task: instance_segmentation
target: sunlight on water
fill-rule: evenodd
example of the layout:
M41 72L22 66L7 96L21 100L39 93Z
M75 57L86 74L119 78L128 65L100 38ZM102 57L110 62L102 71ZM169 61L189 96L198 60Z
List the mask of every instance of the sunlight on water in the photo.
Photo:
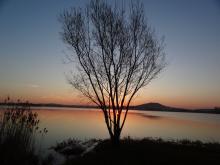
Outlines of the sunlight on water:
M158 112L148 111L144 112L136 111L131 111L128 116L126 122L125 126L122 133L122 137L130 136L134 138L155 137L160 137L166 139L181 139L200 140L206 142L213 142L215 141L220 142L220 115L212 114L181 113L179 112ZM59 109L55 108L48 109L44 109L34 110L38 112L41 122L41 128L46 127L49 131L47 135L43 139L43 146L48 147L55 144L65 139L72 138L84 139L95 138L109 138L108 134L107 129L105 125L103 115L101 111L97 110L74 109L62 108Z
M134 111L130 111L127 117L126 123L124 128L122 132L122 137L142 138L146 137L161 138L170 140L175 139L173 140L179 139L200 140L204 142L220 142L220 114L210 114L192 113L172 112ZM87 109L61 108L33 108L38 113L40 120L40 128L47 128L49 132L44 137L38 137L42 148L48 148L56 143L69 138L77 138L83 140L93 138L103 139L109 137L102 112L96 109L91 110Z

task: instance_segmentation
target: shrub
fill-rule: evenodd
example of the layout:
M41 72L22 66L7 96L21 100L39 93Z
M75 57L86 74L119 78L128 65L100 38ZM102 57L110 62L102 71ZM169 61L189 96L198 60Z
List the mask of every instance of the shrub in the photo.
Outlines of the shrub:
M1 164L38 164L39 160L38 156L35 153L36 148L35 145L35 136L39 131L39 126L38 128L39 121L37 113L32 111L28 102L22 102L19 100L16 102L11 102L9 97L4 101L4 105L2 108L0 120L0 156L1 154L0 160ZM45 129L41 133L45 133L48 131Z

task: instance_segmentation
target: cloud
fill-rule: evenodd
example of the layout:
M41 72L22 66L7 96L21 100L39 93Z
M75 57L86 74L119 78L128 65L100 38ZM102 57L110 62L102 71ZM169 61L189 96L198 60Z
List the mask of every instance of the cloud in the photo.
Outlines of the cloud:
M28 84L27 86L31 88L39 88L40 86L36 84Z
M56 100L62 100L66 98L62 96L60 96L58 94L58 96L54 94L54 95L41 96L40 98L43 99Z

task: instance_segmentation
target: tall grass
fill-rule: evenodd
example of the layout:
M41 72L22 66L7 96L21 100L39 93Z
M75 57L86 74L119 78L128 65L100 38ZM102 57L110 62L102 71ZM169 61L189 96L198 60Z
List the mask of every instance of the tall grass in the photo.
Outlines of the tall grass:
M38 115L32 111L28 102L22 102L19 100L15 102L10 101L10 98L7 98L4 103L5 106L2 109L0 120L0 164L24 164L22 165L31 164L39 164L39 158L35 153L36 149L35 142L35 137L38 132L40 132L38 126L39 122ZM48 131L45 129L40 133L45 133Z

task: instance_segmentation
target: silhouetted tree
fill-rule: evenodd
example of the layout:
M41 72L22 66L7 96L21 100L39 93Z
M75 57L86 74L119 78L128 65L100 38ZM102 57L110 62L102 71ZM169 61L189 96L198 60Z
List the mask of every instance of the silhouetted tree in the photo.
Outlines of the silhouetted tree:
M128 12L123 6L119 7L117 3L113 6L102 0L91 0L85 10L73 8L69 10L65 10L61 15L60 19L63 29L61 33L64 42L75 52L67 58L71 61L75 62L77 71L68 76L68 80L70 84L97 105L102 110L111 139L114 144L119 144L120 135L126 119L130 104L135 95L140 89L146 85L161 72L165 65L164 59L165 55L163 51L163 42L155 37L154 31L146 22L142 3L130 3Z

